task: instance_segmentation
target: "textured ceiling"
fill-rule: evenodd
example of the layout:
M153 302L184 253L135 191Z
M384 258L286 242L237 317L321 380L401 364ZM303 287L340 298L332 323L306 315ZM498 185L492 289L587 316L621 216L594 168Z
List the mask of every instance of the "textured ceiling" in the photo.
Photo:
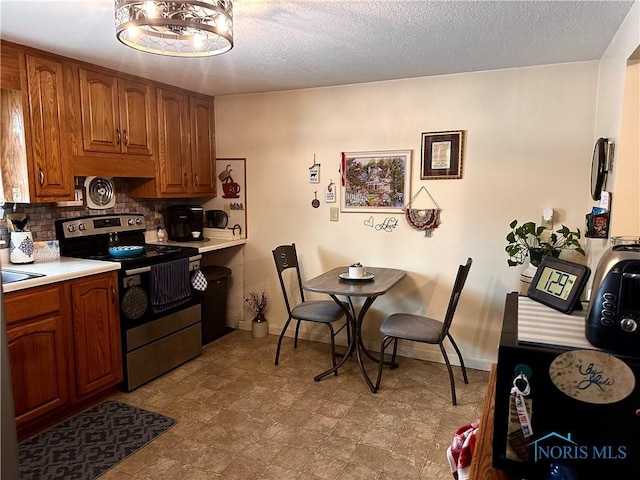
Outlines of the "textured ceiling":
M234 1L235 46L230 52L216 57L194 59L162 57L133 50L119 43L114 36L113 0L52 1L0 0L0 35L5 39L210 95L222 95L284 90L517 67L600 59L632 5L630 1L450 1L238 0Z

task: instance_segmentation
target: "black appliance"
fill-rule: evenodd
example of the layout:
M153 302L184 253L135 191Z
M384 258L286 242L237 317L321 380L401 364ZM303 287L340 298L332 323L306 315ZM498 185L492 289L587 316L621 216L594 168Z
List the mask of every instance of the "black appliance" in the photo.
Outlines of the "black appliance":
M172 205L166 207L165 216L167 233L169 240L181 242L192 241L201 241L203 237L204 211L202 206L192 205Z
M152 282L163 281L159 276L173 268L184 268L187 261L189 272L199 270L201 256L196 248L191 247L150 245L145 243L145 219L141 213L90 216L55 221L56 236L59 241L61 255L89 259L118 262L122 265L118 273L121 335L123 351L123 381L119 388L130 391L200 354L201 350L201 295L195 292L160 307L153 302ZM117 258L109 255L109 246L143 246L142 253L133 257ZM166 279L171 288L176 282L169 274Z
M570 315L561 313L514 292L507 296L498 355L493 434L493 466L529 480L548 480L552 464L563 464L574 471L578 480L616 478L637 478L640 464L640 356L616 355L593 347L584 336L584 312L575 312ZM516 384L524 390L521 375L525 375L530 391L523 397L533 433L526 438L521 427L517 400L512 390Z
M640 355L640 244L615 245L605 252L599 262L595 272L591 298L587 313L585 329L587 339L595 346L617 352Z

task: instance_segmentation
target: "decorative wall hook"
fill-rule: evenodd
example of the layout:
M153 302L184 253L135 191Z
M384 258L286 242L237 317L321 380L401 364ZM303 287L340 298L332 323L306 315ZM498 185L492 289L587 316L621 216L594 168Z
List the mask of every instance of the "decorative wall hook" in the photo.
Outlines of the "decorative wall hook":
M320 163L317 163L315 157L315 153L314 155L314 161L313 165L309 168L309 179L310 183L319 183L320 181Z

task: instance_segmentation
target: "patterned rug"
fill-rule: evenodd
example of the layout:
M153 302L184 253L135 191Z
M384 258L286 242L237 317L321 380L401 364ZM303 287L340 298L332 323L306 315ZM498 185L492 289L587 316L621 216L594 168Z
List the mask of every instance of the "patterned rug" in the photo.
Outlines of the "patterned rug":
M96 478L144 446L176 424L176 420L136 407L114 401L107 401L81 413L19 445L20 474L22 480L51 480L55 479L76 480L88 480Z

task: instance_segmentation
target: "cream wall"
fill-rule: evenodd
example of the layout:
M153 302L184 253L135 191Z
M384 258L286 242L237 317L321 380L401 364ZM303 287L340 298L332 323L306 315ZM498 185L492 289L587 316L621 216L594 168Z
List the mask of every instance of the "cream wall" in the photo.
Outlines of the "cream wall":
M637 154L634 159L631 151L635 148L627 143L621 146L622 134L623 105L635 109L636 120L638 115L637 90L636 93L636 103L623 101L625 94L625 83L627 74L633 75L627 68L627 61L640 44L640 2L636 1L600 61L598 76L598 90L593 142L600 137L605 137L613 141L616 147L613 166L607 182L607 190L612 191L612 206L613 210L610 235L640 235L639 231L627 223L628 216L640 216L640 205L633 205L633 197L637 197L640 180L637 175L639 158ZM593 255L590 260L590 267L595 268L598 257L609 247L609 241L605 240L591 239L588 246ZM623 155L629 155L625 161L636 162L620 169L621 150ZM635 138L637 152L638 132L636 123L636 130L632 134ZM636 191L628 192L630 199L624 191L627 187ZM589 201L587 210L591 209L593 202ZM626 112L629 117L633 118L633 114ZM624 213L620 214L619 206ZM618 193L622 193L619 199Z
M250 235L244 251L246 291L264 288L272 295L268 316L271 333L279 333L286 317L271 252L279 244L296 242L306 279L331 268L358 260L366 265L402 268L409 273L404 281L372 305L363 335L377 349L379 323L391 312L402 311L443 317L457 266L471 256L474 261L452 330L470 367L487 368L496 358L505 294L518 288L519 269L506 266L505 237L512 219L539 221L543 207L553 207L558 214L556 222L582 227L588 196L598 68L598 62L576 63L263 94L222 97L216 99L217 156L247 158L247 210ZM339 205L322 203L318 210L310 206L317 189L319 199L330 180L339 183L339 161L341 151L412 149L414 153L412 172L412 194L425 185L443 209L442 224L430 239L410 228L402 216L397 214L398 227L389 234L363 225L369 214L340 212L339 222L329 222L329 207ZM420 181L420 133L450 129L466 131L463 180ZM441 360L435 349L405 347L404 354ZM321 165L321 184L309 184L308 173L314 154ZM307 338L324 339L325 330L303 330ZM374 222L380 223L386 216L374 213Z

